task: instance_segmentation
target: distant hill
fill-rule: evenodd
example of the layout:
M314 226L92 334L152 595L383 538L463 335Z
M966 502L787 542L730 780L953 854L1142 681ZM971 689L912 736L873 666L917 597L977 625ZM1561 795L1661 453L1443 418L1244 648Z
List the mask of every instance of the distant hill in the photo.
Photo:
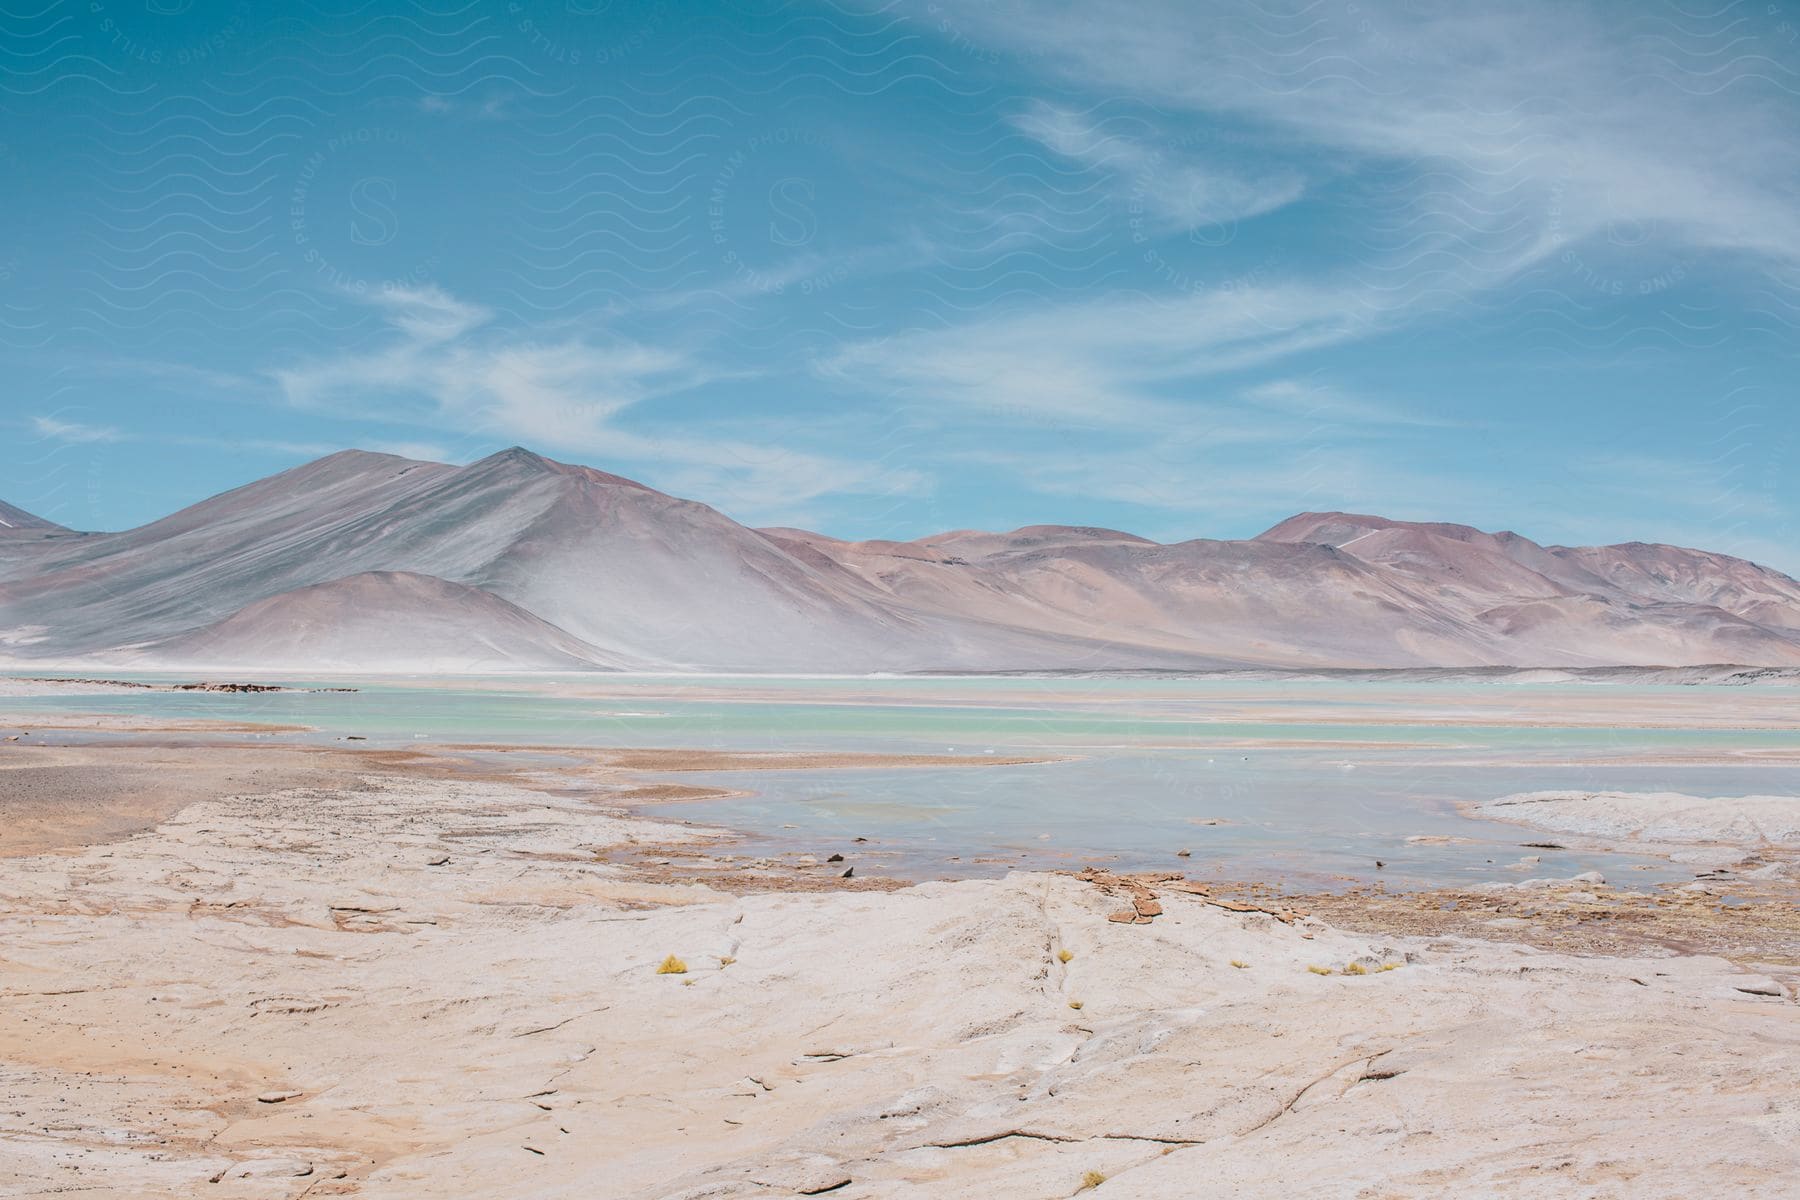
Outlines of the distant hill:
M780 672L1704 666L1800 667L1800 582L1738 558L1669 546L1545 547L1518 535L1341 513L1301 513L1252 540L1157 543L1117 530L1039 525L1008 532L957 531L906 542L848 542L794 529L751 530L712 509L597 470L555 462L516 447L462 468L349 450L239 488L129 532L26 540L0 559L0 655L98 664L467 671L625 668ZM22 529L30 515L0 505L0 517Z

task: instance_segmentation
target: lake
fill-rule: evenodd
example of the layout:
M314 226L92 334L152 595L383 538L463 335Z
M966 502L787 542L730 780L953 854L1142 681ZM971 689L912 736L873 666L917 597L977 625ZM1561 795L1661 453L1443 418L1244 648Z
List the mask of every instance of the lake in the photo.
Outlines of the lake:
M1194 875L1328 888L1379 878L1393 888L1461 885L1600 870L1621 885L1687 878L1692 870L1641 856L1522 848L1533 832L1463 816L1458 804L1539 789L1679 791L1702 795L1800 792L1800 696L1792 686L1720 687L1242 678L807 678L577 675L430 680L281 680L296 685L354 684L356 693L219 694L151 691L0 700L12 713L98 712L307 724L318 742L356 734L373 747L468 741L581 746L1050 755L1063 761L1013 767L726 772L684 777L754 793L747 797L651 807L655 815L730 827L743 833L745 853L859 852L871 872L926 878L998 873L1012 866L1187 870Z

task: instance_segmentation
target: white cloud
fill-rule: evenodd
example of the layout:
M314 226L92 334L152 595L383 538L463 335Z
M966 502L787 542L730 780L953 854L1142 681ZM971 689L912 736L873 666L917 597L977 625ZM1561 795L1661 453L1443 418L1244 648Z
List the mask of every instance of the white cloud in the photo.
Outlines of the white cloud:
M160 383L177 386L188 392L195 388L225 392L242 392L254 386L256 381L241 374L183 363L169 362L146 358L85 356L74 366L80 371L91 374L127 377L136 380L150 379Z
M387 313L391 323L417 341L425 343L438 343L452 340L492 319L492 312L480 306L461 301L434 286L420 287L388 287L370 296L370 302Z
M1170 142L1124 132L1125 120L1096 121L1092 114L1038 100L1013 118L1013 125L1055 153L1112 178L1118 200L1146 208L1168 227L1186 230L1208 227L1228 229L1238 221L1273 211L1302 197L1306 182L1299 172L1290 168L1243 172Z
M1298 512L1312 510L1368 511L1398 519L1443 520L1447 513L1478 511L1484 492L1478 485L1451 475L1396 463L1373 448L1347 445L1300 430L1286 444L1251 447L1219 444L1204 434L1170 437L1153 445L1135 444L1121 448L1088 447L1078 454L1049 455L998 450L976 451L963 455L966 460L1009 473L1034 492L1135 505L1162 516L1155 523L1132 530L1165 540L1227 536L1229 530L1247 536ZM1397 496L1415 497L1397 508Z
M378 349L280 368L271 373L291 404L352 417L410 421L463 435L484 434L554 453L584 456L605 466L627 461L664 467L660 482L730 507L733 515L764 520L798 515L809 500L833 493L911 493L924 485L918 472L851 462L778 445L699 433L690 422L659 430L655 405L722 377L687 351L619 338L569 337L537 340L494 328L491 311L434 289L386 291L369 302L381 310L394 335Z
M1441 416L1410 411L1394 404L1372 400L1315 378L1284 378L1267 381L1245 389L1237 395L1247 405L1277 415L1303 418L1334 426L1409 427L1451 427L1460 423Z
M958 326L854 344L819 363L822 374L873 388L896 390L916 402L951 405L1003 415L1109 427L1140 427L1189 419L1194 409L1178 397L1179 386L1212 375L1259 365L1296 352L1368 334L1390 323L1411 296L1343 284L1273 284L1209 291L1167 299L1112 297L1046 307Z
M1145 0L1124 19L1113 9L1043 0L997 9L981 0L942 0L935 19L980 40L1028 51L1061 82L1089 93L1262 124L1273 135L1323 151L1351 154L1410 176L1407 199L1440 237L1495 275L1514 270L1562 244L1633 225L1702 246L1800 258L1800 213L1790 200L1800 169L1800 143L1795 138L1794 50L1774 36L1746 45L1754 31L1728 9L1709 17L1653 8L1594 8L1537 0L1505 5L1418 6L1399 0L1275 11L1259 4Z
M367 302L380 310L394 335L378 348L276 369L271 374L289 402L304 408L328 410L343 416L384 417L394 414L396 401L412 405L401 416L449 423L460 432L479 430L562 448L590 448L605 431L607 419L653 395L680 391L704 381L706 375L678 353L619 340L602 343L577 339L535 340L490 331L492 312L434 289L394 289L371 296Z
M183 434L156 430L146 431L125 429L114 426L96 426L40 416L31 420L31 427L40 437L69 444L112 444L123 443L202 447L233 452L263 452L275 454L312 456L328 454L341 447L328 443L222 435Z
M96 426L44 416L38 416L31 419L31 426L38 436L51 440L76 444L113 443L126 440L126 434L117 428L106 426Z
M1027 433L1041 426L1092 431L1091 438L997 453L1027 487L1178 510L1261 512L1268 508L1378 506L1397 516L1479 512L1490 500L1367 439L1443 423L1292 374L1227 389L1224 374L1270 368L1299 353L1387 333L1494 296L1532 270L1534 288L1574 243L1606 241L1613 253L1667 254L1669 247L1715 250L1714 262L1769 267L1800 261L1800 212L1790 200L1800 173L1795 91L1758 74L1770 64L1734 44L1730 18L1671 25L1656 13L1550 4L1426 7L1390 0L1276 11L1254 4L1145 0L1126 19L1102 6L1027 0L1001 11L978 0L941 0L934 20L970 38L1021 52L1061 99L1031 103L1012 122L1057 155L1114 182L1176 226L1289 204L1303 181L1330 175L1339 206L1310 215L1332 236L1308 267L1197 290L1169 275L1155 294L1117 290L851 345L819 362L821 373L877 393ZM1561 496L1533 507L1516 495L1517 520L1557 527ZM1393 513L1393 497L1414 497L1435 512ZM1198 138L1170 140L1185 123ZM1568 467L1591 483L1592 465Z

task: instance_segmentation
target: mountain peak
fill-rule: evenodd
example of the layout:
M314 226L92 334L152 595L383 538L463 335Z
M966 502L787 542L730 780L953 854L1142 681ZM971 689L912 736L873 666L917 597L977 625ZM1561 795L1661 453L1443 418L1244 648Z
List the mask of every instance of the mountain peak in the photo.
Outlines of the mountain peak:
M514 445L496 453L481 461L504 462L514 462L521 465L537 467L543 469L554 469L566 466L536 453L520 445Z
M354 471L383 469L391 467L443 466L443 464L386 452L346 448L309 461L291 469L295 471L344 470Z
M1414 531L1462 542L1479 541L1496 537L1517 538L1514 534L1493 535L1472 526L1442 522L1412 522L1395 520L1375 515L1329 511L1300 513L1283 521L1256 537L1256 541L1283 542L1313 542L1341 547L1362 536L1388 530Z
M545 457L522 446L515 445L478 460L463 469L469 472L509 471L522 475L556 475L615 486L621 486L647 492L655 491L648 486L631 479L582 465L565 463Z
M1393 527L1398 523L1384 517L1335 511L1297 513L1256 536L1253 540L1264 542L1312 542L1337 546L1360 534Z

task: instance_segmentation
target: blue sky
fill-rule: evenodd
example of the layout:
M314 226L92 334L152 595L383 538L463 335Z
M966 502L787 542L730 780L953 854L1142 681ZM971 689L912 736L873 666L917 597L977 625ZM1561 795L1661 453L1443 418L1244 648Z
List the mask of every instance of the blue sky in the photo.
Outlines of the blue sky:
M1298 510L1336 508L1515 529L1546 541L1665 540L1728 550L1799 572L1800 10L1762 0L1694 13L1664 3L1456 5L980 2L679 4L639 0L440 0L426 7L84 0L0 15L5 222L0 225L0 498L78 528L120 528L347 445L463 462L513 443L624 473L757 524L799 524L841 536L910 538L947 528L1054 522L1118 526L1160 539L1249 535Z

